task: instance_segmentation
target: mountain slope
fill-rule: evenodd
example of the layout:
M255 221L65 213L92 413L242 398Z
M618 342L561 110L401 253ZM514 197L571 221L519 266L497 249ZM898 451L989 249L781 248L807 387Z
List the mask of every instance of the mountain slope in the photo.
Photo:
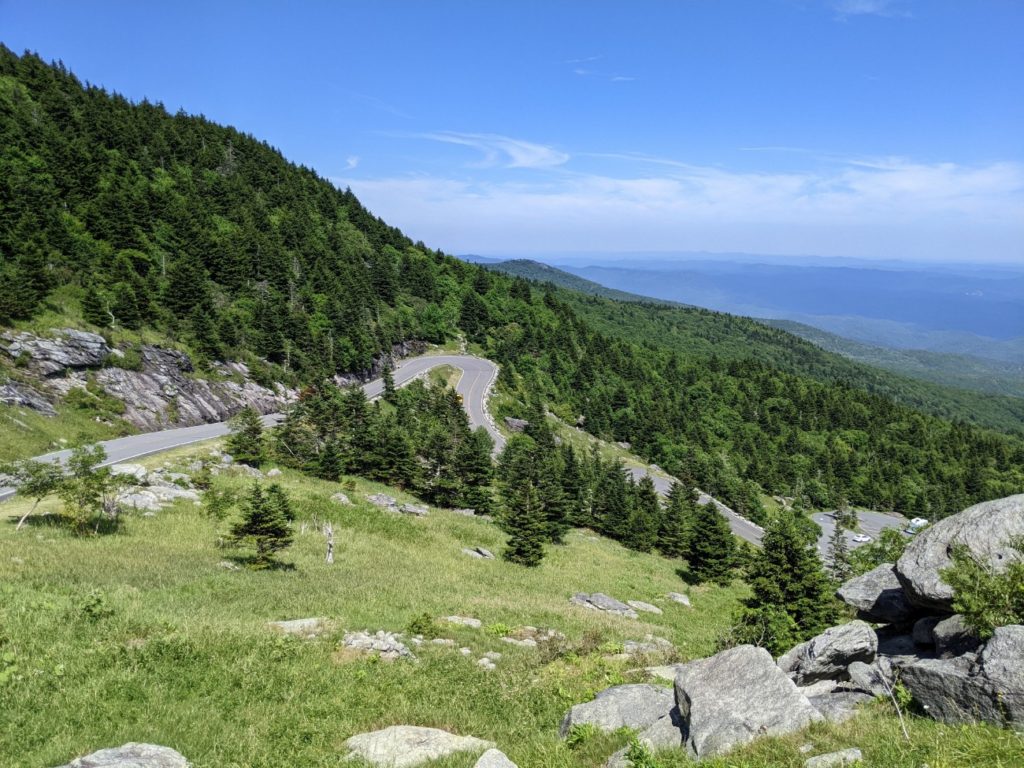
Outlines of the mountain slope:
M178 340L188 348L202 373L217 359L246 360L258 381L284 377L302 386L367 368L396 342L415 338L440 343L461 337L502 368L497 385L510 401L509 410L547 408L607 440L631 442L635 451L687 482L692 481L744 514L758 515L761 492L804 495L817 506L848 499L856 504L938 518L976 501L1009 495L1024 485L1024 440L936 418L881 397L872 381L829 373L851 363L776 329L701 310L622 303L563 290L536 291L529 283L449 257L409 238L370 214L349 191L341 191L249 135L149 103L136 104L81 83L62 67L0 51L0 323L39 330L71 324L117 334L127 329L151 341ZM14 370L18 360L0 354L0 369Z
M787 321L764 321L653 299L608 288L565 271L528 260L516 260L495 264L486 267L571 290L561 297L605 332L626 338L654 342L687 355L718 356L726 360L754 358L793 373L806 375L827 383L839 382L880 394L944 418L960 419L1001 431L1024 435L1024 377L1013 366L928 353L913 354L866 346ZM995 379L991 374L1001 371L1003 376ZM587 299L578 294L593 296L598 300Z
M528 259L515 259L499 262L482 262L488 269L542 283L549 283L576 292L619 301L647 303L668 306L686 306L672 301L651 298L614 289L572 274L558 268Z

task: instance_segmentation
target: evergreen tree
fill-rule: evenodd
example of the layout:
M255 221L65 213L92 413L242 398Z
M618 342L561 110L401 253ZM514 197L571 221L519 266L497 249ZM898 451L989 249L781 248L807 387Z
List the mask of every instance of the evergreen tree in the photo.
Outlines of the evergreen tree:
M271 486L278 491L269 490L265 493L258 483L254 483L247 496L243 506L243 518L232 527L232 535L237 543L249 543L255 547L256 553L252 563L254 568L265 568L275 563L275 555L291 544L293 537L286 515L289 508L286 495L278 486Z
M385 366L382 374L383 384L383 392L382 396L385 401L392 404L396 403L396 397L397 393L393 376L392 371L390 366Z
M692 529L687 546L686 557L690 573L700 582L712 581L724 586L730 582L732 571L736 558L736 546L728 522L712 503L697 505L694 516Z
M314 474L319 478L333 482L338 482L343 472L343 458L337 441L332 439L325 443L318 457L315 468Z
M629 548L642 552L648 552L652 550L657 542L662 513L658 495L651 477L646 474L635 487L634 497L627 534L623 542Z
M509 536L503 556L508 561L530 567L539 565L544 555L545 522L535 487L528 484L517 496L516 501L507 508L504 517L504 526Z
M237 413L230 421L231 433L226 442L226 448L235 461L255 467L259 466L265 459L262 418L256 410L247 406Z
M780 654L797 643L815 636L832 624L837 616L836 603L832 594L832 585L822 566L817 549L818 528L797 509L779 512L766 528L762 543L750 566L748 578L752 593L741 613L735 640L764 646L774 654Z
M678 483L674 483L668 494L666 505L658 532L657 547L661 554L670 558L684 557L689 547L689 534L696 512L696 506L692 493Z
M102 300L95 286L91 284L86 287L81 306L83 317L85 321L95 326L104 327L110 324L110 316L106 310Z
M484 428L480 427L470 433L459 445L455 455L455 471L462 481L457 503L473 509L480 515L493 513L494 503L490 487L494 472L491 455L493 448L493 440Z

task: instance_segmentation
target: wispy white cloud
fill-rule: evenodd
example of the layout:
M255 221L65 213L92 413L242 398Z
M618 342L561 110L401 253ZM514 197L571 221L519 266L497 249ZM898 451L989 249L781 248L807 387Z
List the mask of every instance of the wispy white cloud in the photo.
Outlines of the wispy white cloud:
M871 15L886 17L898 17L907 18L912 15L901 0L834 0L832 4L838 18L845 19L852 16Z
M357 155L351 155L346 157L344 170L350 170L354 169L358 166L360 159Z
M462 133L457 132L439 132L435 133L416 134L417 138L470 147L481 153L484 158L474 167L547 168L561 165L569 161L569 155L550 146L526 141L495 134Z
M425 176L335 181L350 186L372 209L416 237L454 252L548 252L560 250L703 250L793 253L845 256L1003 260L1024 260L1024 163L1000 162L971 166L949 163L923 163L901 158L868 158L833 164L824 170L765 173L726 170L671 160L619 154L603 157L640 161L622 173L578 173L565 166L531 180L479 181Z

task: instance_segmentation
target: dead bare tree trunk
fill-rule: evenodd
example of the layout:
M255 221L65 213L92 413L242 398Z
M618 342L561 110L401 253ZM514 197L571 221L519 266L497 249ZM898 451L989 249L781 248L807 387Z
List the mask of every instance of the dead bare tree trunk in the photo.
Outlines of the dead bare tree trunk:
M333 564L334 560L334 551L333 528L332 523L326 523L324 526L323 531L326 538L326 553L325 562L328 564Z

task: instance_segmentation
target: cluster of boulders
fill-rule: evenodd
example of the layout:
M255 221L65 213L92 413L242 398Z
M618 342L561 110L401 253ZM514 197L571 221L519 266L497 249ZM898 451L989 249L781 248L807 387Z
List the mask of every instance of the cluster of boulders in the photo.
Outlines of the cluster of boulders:
M149 470L139 464L123 463L111 466L111 473L124 478L128 484L119 491L115 500L121 510L130 510L150 515L179 500L183 500L198 504L200 500L201 492L193 488L190 475L171 471L165 467Z
M429 513L429 509L425 505L410 503L400 503L393 497L382 493L366 494L367 500L372 504L384 510L419 517L426 517Z
M221 379L215 380L196 377L191 359L185 353L155 345L142 345L130 353L139 358L130 365L125 362L129 350L110 346L104 337L94 333L66 328L54 329L49 339L26 332L0 334L0 352L5 353L22 367L22 380L5 384L0 390L0 402L34 409L46 415L54 415L53 403L76 388L84 388L90 379L107 394L125 404L124 419L139 429L150 431L172 426L187 426L224 421L247 405L264 414L279 411L296 397L296 392L279 384L270 389L252 381L247 365L239 362L216 363Z
M1024 730L1024 625L999 626L984 643L953 610L953 592L942 578L942 571L951 565L951 553L960 545L997 572L1021 553L1006 543L1024 535L1024 499L1023 495L980 504L930 527L916 537L896 564L887 564L842 585L837 594L859 614L856 620L831 628L790 650L776 661L765 649L745 645L688 663L651 668L652 676L673 679L675 692L651 685L623 685L604 690L593 701L573 706L561 724L564 737L577 725L588 724L608 732L624 727L635 729L641 742L654 749L683 748L694 758L720 755L761 736L790 734L818 721L840 722L854 715L858 705L879 696L894 697L895 686L901 681L928 715L948 723L986 722ZM807 759L808 766L843 765L860 756L854 749ZM602 604L606 596L578 595L573 602ZM628 766L623 749L607 763L611 768ZM629 607L618 603L617 612Z
M1022 555L1009 544L1024 533L1024 494L979 504L939 522L918 534L895 564L885 564L844 584L837 593L864 620L886 625L878 630L879 648L876 670L890 682L898 677L923 709L934 718L947 723L985 722L1024 729L1024 625L996 627L991 638L984 642L961 615L954 613L952 588L943 580L943 571L952 566L952 551L961 546L995 572Z

